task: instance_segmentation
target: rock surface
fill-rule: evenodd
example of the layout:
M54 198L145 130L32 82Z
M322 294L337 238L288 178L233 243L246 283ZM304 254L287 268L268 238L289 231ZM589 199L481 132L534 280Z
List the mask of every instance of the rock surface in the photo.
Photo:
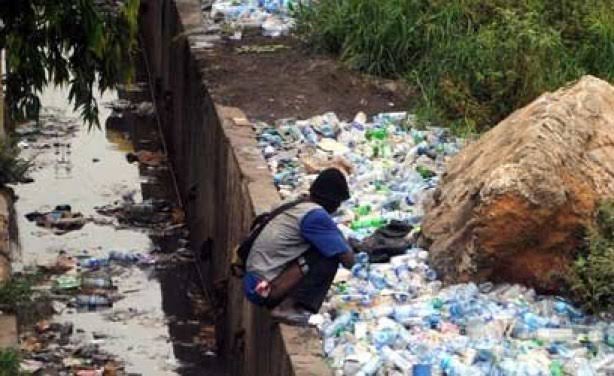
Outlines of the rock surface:
M476 280L488 280L527 283L544 292L554 292L559 286L560 278L575 257L575 251L583 240L583 230L593 217L597 203L607 197L614 197L614 86L592 76L585 76L575 84L552 93L546 93L524 108L517 111L465 149L449 163L447 172L427 209L423 227L423 239L429 245L432 263L446 282Z

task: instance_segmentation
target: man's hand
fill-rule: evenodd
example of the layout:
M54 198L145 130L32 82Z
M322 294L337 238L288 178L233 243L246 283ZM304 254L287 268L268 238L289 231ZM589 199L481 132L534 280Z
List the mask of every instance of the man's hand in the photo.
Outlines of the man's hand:
M341 263L345 268L350 269L355 263L355 261L354 252L350 250L340 255L339 258Z

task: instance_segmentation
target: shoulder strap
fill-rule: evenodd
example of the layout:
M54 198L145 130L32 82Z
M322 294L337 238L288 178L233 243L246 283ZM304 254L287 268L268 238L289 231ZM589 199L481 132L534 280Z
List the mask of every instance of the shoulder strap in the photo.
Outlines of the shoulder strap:
M280 214L287 210L296 206L301 203L306 202L306 199L302 197L294 201L282 205L267 213L263 213L257 217L252 225L249 236L239 245L235 251L237 258L231 265L231 271L234 276L239 277L243 277L245 270L245 264L254 242L270 221Z
M262 226L263 227L280 214L302 203L306 202L308 201L304 198L302 197L298 199L281 205L273 210L269 212L269 214L264 222Z

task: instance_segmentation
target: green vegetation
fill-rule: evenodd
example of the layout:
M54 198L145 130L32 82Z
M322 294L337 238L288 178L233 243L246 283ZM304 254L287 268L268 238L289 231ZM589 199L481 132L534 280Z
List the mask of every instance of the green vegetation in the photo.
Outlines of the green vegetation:
M41 90L49 83L70 86L69 99L89 124L97 124L98 107L93 93L95 89L103 92L131 79L133 75L131 55L136 45L137 21L139 0L127 0L116 4L107 0L77 0L73 1L57 0L0 0L0 48L6 49L7 72L6 83L11 116L15 119L37 118L41 107L39 97Z
M20 357L18 351L14 349L0 349L0 376L14 376L19 375L20 363Z
M28 172L32 165L32 163L23 159L19 158L19 151L15 145L14 141L6 139L0 139L0 187L1 187L9 183L16 183L24 181Z
M41 276L37 274L26 274L24 275L14 276L9 280L0 284L0 307L4 311L14 312L18 305L31 302L33 291L32 287L40 280Z
M406 78L421 94L417 111L421 118L437 123L448 124L460 131L485 130L547 90L553 90L585 74L592 74L608 80L614 80L614 8L609 0L379 0L321 0L314 5L297 9L299 36L316 49L336 54L353 67L366 72L385 76Z
M588 245L587 250L583 251L574 264L569 280L571 285L572 291L580 302L584 304L586 309L594 312L614 310L614 254L614 199L601 204L598 210L595 227L588 229Z

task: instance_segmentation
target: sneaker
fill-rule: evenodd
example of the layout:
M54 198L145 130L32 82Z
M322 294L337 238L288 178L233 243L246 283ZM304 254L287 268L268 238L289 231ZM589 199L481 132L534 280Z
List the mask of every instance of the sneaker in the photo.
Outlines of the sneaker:
M309 326L309 319L312 313L306 310L301 309L297 308L293 308L283 309L278 307L271 310L271 316L273 320L282 323L294 326Z

